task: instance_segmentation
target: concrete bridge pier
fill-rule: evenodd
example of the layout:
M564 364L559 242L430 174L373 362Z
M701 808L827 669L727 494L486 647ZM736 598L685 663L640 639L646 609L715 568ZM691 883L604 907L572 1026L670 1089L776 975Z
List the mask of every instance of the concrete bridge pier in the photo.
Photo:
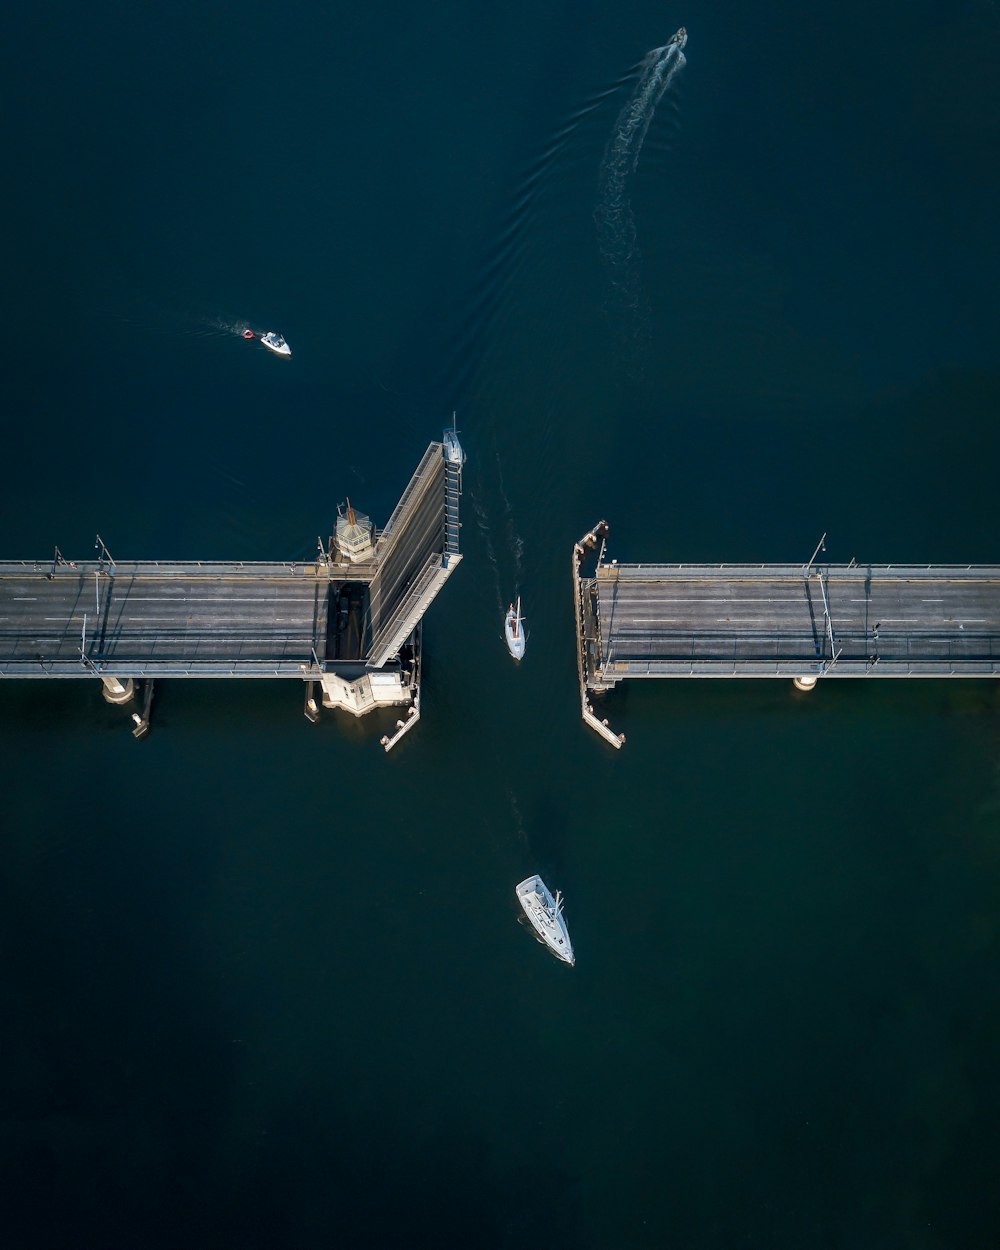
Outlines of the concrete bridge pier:
M135 692L133 678L127 678L123 681L117 677L106 675L101 675L103 697L111 705L124 705L132 700Z

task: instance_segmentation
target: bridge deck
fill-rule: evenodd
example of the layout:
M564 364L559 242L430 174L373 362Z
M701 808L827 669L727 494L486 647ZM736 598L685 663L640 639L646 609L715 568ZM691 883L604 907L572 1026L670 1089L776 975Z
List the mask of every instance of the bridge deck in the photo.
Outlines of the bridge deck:
M7 676L80 676L98 669L123 677L179 675L302 676L303 666L314 669L313 652L325 653L330 572L324 565L148 563L119 564L112 574L107 564L81 563L74 567L63 564L50 574L28 565L0 565L0 673Z
M629 677L726 676L991 676L1000 675L1000 566L825 566L806 570L797 565L597 565L595 577L580 580L586 686L601 690Z

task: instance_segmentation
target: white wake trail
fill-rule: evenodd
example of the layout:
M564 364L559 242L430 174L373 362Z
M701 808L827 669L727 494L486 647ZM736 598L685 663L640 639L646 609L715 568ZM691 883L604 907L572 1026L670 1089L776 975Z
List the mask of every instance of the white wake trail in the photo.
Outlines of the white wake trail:
M469 497L472 504L477 526L483 538L487 556L492 571L497 609L498 614L502 616L504 609L500 581L500 574L498 562L491 536L491 525L485 509L480 502L477 493L470 491Z
M634 155L632 160L631 171L635 170L642 147L657 107L677 73L686 66L686 58L678 49L673 57L668 55L676 46L666 48L667 55L659 62L660 68L667 67L666 72L658 76L658 85L653 84L655 88L652 99L645 112L644 120L634 144Z
M602 164L600 178L601 194L595 214L600 248L605 260L616 270L623 287L630 284L629 266L636 252L636 230L627 190L628 176L634 172L657 106L677 74L686 64L681 44L676 38L667 44L649 52L643 60L639 78L629 100L619 114Z
M516 528L513 510L505 489L502 466L499 450L495 448L499 489L504 508L507 543L514 563L514 583L515 595L520 588L523 569L523 559L524 543Z

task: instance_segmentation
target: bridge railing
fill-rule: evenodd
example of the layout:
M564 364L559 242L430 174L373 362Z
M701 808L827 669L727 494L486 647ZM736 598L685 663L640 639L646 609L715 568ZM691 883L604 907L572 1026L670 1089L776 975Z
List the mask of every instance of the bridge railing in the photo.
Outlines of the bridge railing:
M593 685L612 684L627 677L666 676L686 671L760 672L778 676L813 671L846 675L873 672L903 672L914 675L989 675L1000 672L1000 633L968 633L959 639L953 635L881 633L877 640L870 634L837 634L835 654L821 639L805 634L712 634L679 632L653 635L616 634L606 641L604 663L591 675Z
M600 563L595 575L602 579L610 578L654 580L679 576L683 578L715 578L727 580L744 575L757 581L762 572L776 579L802 580L810 574L804 565L774 563L622 563ZM825 577L854 580L868 576L890 576L895 579L931 580L938 581L950 577L986 581L1000 581L1000 565L952 564L878 564L853 562L849 564L832 564L812 565L811 576L821 571Z

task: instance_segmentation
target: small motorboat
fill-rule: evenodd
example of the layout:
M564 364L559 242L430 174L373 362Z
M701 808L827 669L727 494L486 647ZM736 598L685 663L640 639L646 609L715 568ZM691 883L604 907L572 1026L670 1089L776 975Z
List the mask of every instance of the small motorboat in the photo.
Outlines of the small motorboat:
M282 335L270 331L262 334L260 340L263 346L272 352L281 356L288 357L292 356L291 349Z
M516 895L528 919L539 938L559 959L573 966L575 958L565 919L563 915L563 902L561 894L558 890L554 898L539 875L533 875L516 886Z
M516 606L510 605L504 621L505 638L509 652L514 659L519 661L523 658L525 650L525 638L521 613L521 601L519 595Z

